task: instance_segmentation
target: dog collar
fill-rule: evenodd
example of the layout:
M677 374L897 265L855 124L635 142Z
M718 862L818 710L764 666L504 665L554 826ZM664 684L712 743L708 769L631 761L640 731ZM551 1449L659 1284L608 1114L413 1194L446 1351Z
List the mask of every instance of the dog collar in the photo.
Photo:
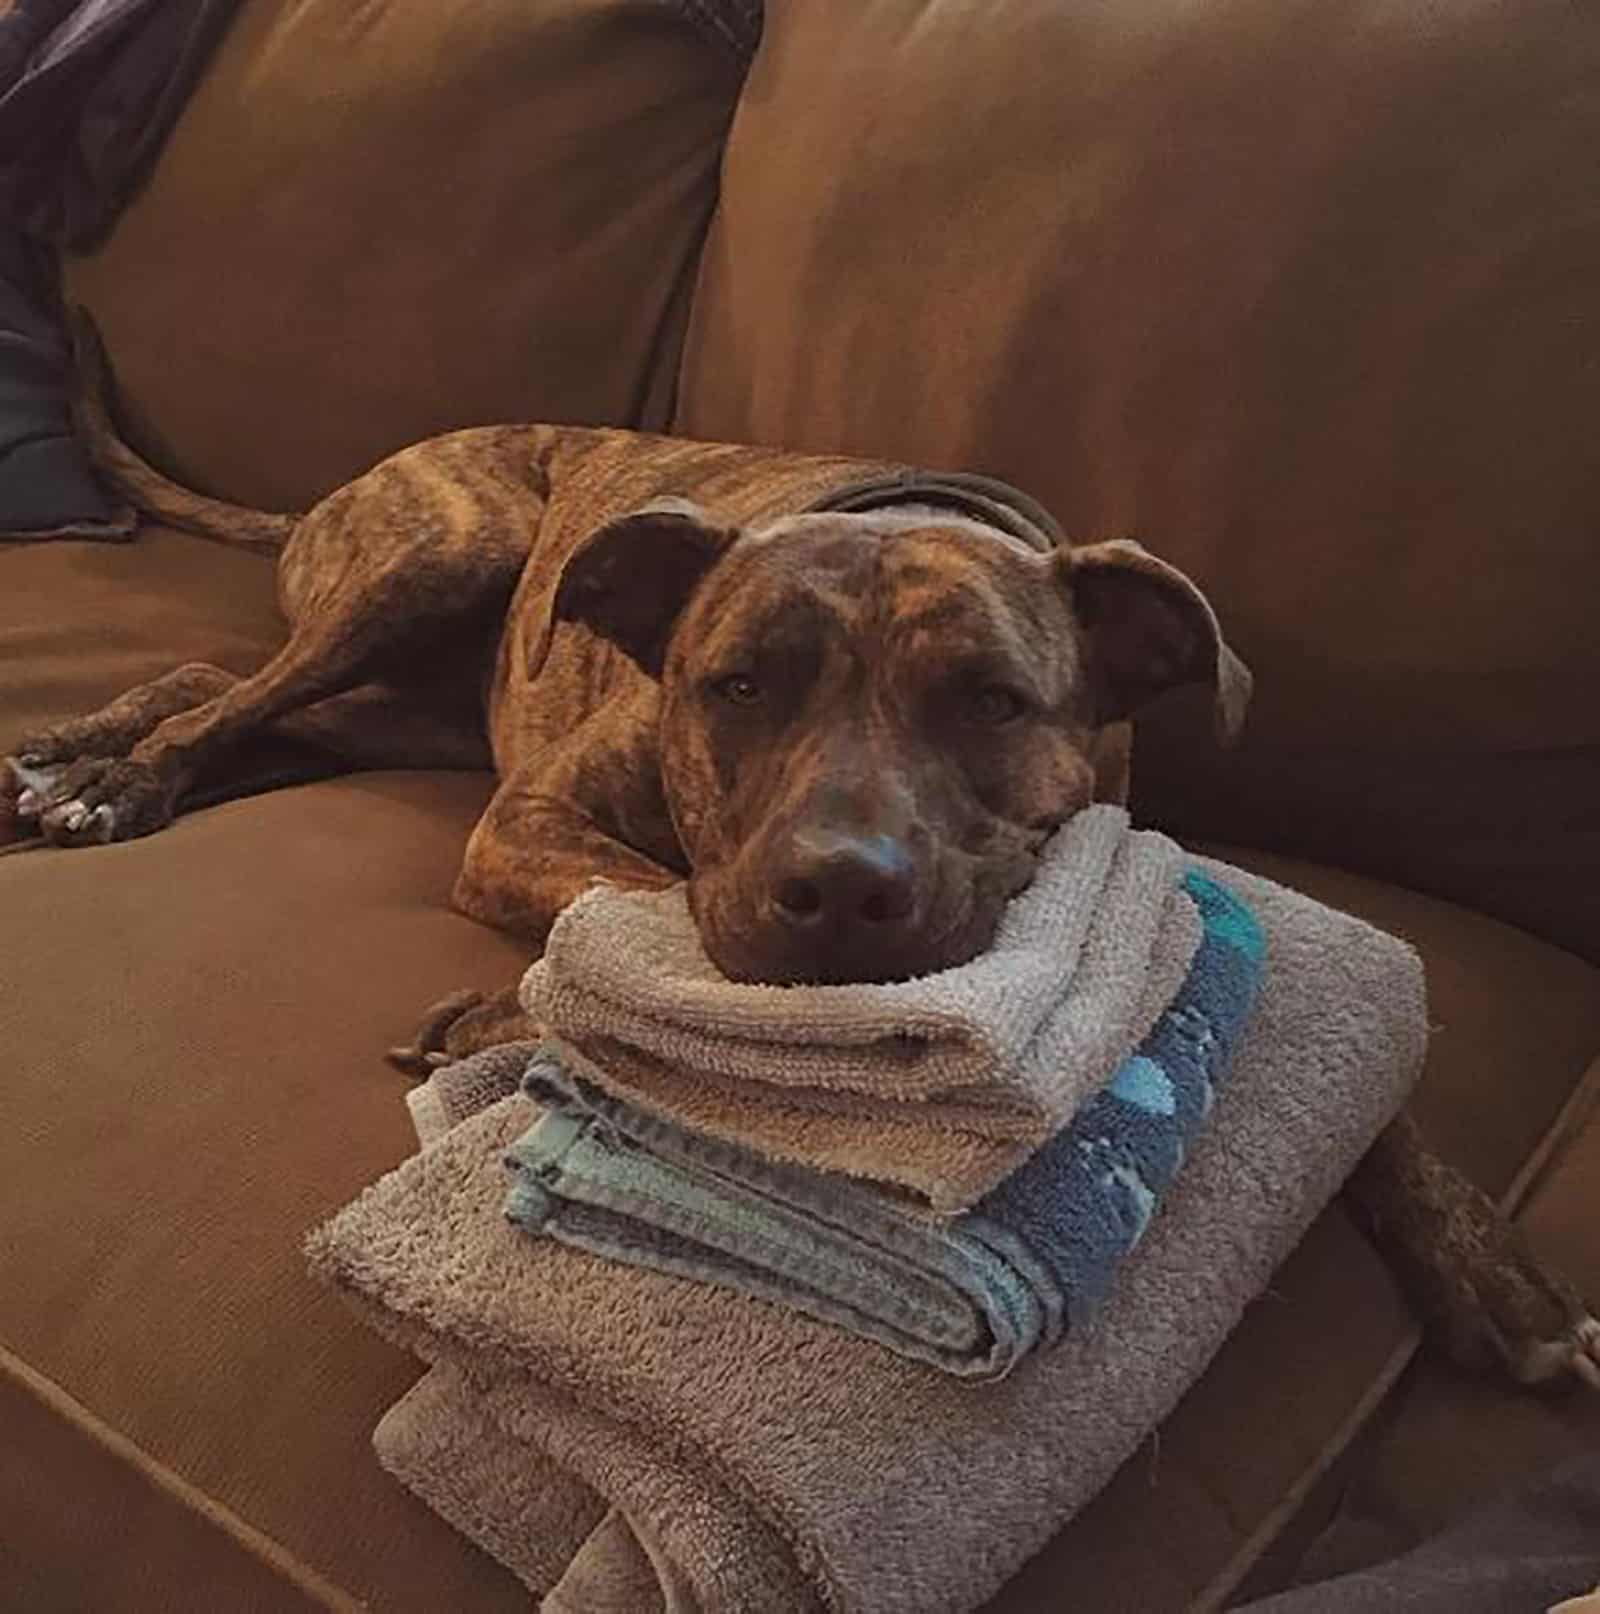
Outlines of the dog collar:
M1066 545L1066 536L1057 522L1035 499L999 479L969 473L940 473L909 469L884 473L830 492L809 506L809 512L856 513L905 505L926 505L949 510L1003 531L1041 554Z

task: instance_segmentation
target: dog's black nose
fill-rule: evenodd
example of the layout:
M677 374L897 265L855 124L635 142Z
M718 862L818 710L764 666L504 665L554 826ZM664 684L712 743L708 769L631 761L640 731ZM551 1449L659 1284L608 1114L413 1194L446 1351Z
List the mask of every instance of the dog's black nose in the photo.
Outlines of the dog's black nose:
M908 849L892 836L848 836L814 833L797 836L773 876L771 891L775 909L790 926L844 934L866 927L886 926L911 918L917 906L917 871Z

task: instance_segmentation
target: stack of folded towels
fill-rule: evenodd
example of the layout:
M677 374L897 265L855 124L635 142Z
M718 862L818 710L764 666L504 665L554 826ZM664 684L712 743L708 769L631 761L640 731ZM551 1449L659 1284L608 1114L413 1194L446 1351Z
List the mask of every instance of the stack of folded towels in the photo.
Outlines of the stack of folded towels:
M781 988L730 984L706 958L682 894L592 889L560 918L522 993L546 1040L498 1049L439 1071L410 1100L424 1149L311 1237L312 1265L431 1367L374 1436L388 1468L515 1572L555 1611L958 1611L978 1605L1084 1503L1176 1401L1405 1095L1420 1066L1426 1025L1420 964L1409 948L1356 920L1130 826L1121 808L1091 807L1059 832L986 953L965 966L904 984Z

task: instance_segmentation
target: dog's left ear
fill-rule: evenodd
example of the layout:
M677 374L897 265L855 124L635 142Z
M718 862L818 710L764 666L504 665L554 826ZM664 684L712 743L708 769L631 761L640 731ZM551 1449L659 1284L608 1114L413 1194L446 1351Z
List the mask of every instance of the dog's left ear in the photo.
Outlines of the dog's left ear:
M1101 725L1122 721L1168 688L1204 683L1214 690L1219 734L1226 741L1235 739L1242 726L1253 683L1249 669L1227 644L1210 603L1191 579L1131 540L1115 540L1058 551L1056 562L1088 642L1097 701L1096 722Z
M581 621L629 655L645 672L659 679L672 629L696 587L737 537L737 530L713 525L699 508L685 500L663 498L597 529L567 558L554 594L550 621L529 654L529 678L541 669L557 622Z

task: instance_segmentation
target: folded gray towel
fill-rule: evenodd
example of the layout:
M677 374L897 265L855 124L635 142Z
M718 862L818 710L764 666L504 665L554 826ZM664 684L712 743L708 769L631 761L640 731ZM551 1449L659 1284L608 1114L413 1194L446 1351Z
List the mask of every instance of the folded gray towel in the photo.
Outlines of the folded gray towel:
M997 1382L972 1385L789 1310L529 1237L505 1221L502 1155L530 1123L532 1106L517 1095L470 1119L376 1184L308 1240L310 1262L389 1337L451 1370L474 1410L514 1446L567 1472L632 1521L647 1521L652 1547L707 1614L868 1611L872 1614L959 1614L982 1603L1096 1491L1175 1403L1410 1089L1426 1039L1421 967L1412 950L1356 920L1235 870L1211 868L1252 907L1268 936L1266 971L1256 1009L1212 1118L1097 1318ZM455 1514L490 1551L509 1535L524 1542L570 1528L570 1488L489 1486ZM426 1499L443 1477L421 1463L414 1481ZM494 1537L472 1521L494 1518Z
M1256 995L1265 941L1250 912L1224 886L1193 870L1183 885L1203 919L1204 939L1179 994L1110 1083L1020 1169L965 1214L935 1223L863 1183L769 1162L738 1146L700 1137L606 1095L584 1056L553 1042L530 1065L522 1089L549 1110L509 1151L507 1214L517 1225L600 1255L721 1284L847 1327L904 1354L967 1378L1003 1377L1029 1352L1089 1318L1145 1229L1205 1120Z
M541 1045L535 1042L516 1042L493 1047L434 1070L427 1079L408 1091L405 1099L421 1146L431 1146L458 1122L518 1090L526 1070Z
M1175 996L1199 944L1201 923L1180 886L1188 859L1180 847L1155 832L1131 830L1125 810L1104 804L1077 813L1046 847L1032 885L1009 905L991 947L965 965L907 982L834 986L754 986L729 982L706 956L681 887L652 893L598 887L576 900L555 923L543 958L524 979L523 1004L547 1031L591 1058L604 1088L638 1108L767 1157L899 1188L941 1215L964 1211L1020 1165L1102 1087Z
M431 1369L379 1422L372 1441L383 1466L465 1534L478 1541L532 1590L545 1594L541 1614L701 1614L701 1604L656 1543L646 1522L634 1523L573 1474L507 1434L487 1413L480 1397L446 1366ZM521 1521L537 1516L538 1528L528 1532Z

